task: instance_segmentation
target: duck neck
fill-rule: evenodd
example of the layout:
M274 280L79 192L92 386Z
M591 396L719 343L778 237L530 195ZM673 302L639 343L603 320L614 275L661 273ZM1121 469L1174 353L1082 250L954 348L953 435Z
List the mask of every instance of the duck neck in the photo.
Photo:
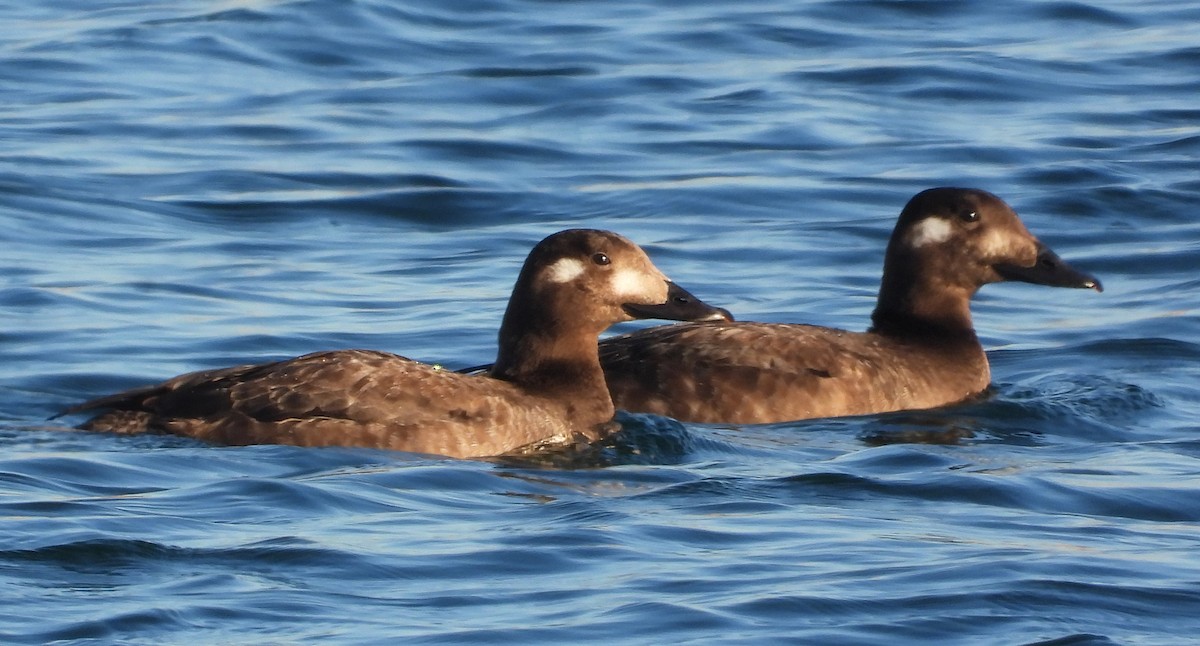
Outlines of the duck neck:
M873 324L870 331L891 336L925 339L950 343L963 341L978 344L970 312L970 300L973 294L970 290L956 286L922 280L895 281L886 270L877 305L872 315Z
M526 308L515 298L505 315L499 334L499 347L496 361L490 373L492 377L510 382L534 394L549 395L574 403L573 409L584 423L600 423L609 421L615 412L599 362L598 341L601 330L578 326L578 320L571 325L563 325L562 319L538 308Z

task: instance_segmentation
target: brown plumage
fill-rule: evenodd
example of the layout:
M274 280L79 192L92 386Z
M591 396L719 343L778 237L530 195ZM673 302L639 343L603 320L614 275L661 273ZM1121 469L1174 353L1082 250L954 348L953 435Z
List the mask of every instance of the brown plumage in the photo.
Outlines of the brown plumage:
M613 411L597 358L597 336L613 323L640 318L687 320L729 319L728 313L703 303L666 279L637 245L614 233L594 230L569 230L549 236L533 249L519 274L500 330L498 358L490 376L467 376L385 352L358 350L319 352L279 362L189 373L155 385L92 400L67 411L110 409L85 423L83 429L121 433L166 432L229 445L273 443L306 446L339 445L373 447L460 457L497 456L529 445L592 441L614 430Z
M887 248L883 278L871 329L864 333L815 326L748 322L700 323L651 328L601 342L600 359L617 408L670 416L684 421L748 424L929 408L961 401L984 390L991 383L988 361L974 331L968 301L982 285L1009 279L1054 286L1102 289L1097 279L1073 269L1031 235L1010 207L993 194L974 189L937 188L915 195L902 211Z

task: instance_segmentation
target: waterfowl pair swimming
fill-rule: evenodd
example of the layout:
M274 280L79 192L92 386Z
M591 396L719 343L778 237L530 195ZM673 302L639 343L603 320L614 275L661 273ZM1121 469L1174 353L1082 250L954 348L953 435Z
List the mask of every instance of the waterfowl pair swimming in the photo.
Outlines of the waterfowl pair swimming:
M65 412L108 409L81 426L87 430L121 433L163 432L227 445L270 444L373 447L456 457L479 457L506 454L532 445L596 441L616 429L613 406L598 362L597 345L599 334L614 323L636 319L707 320L730 318L728 312L705 304L666 278L637 245L612 232L577 229L550 235L533 248L519 274L500 328L498 357L488 376L467 376L384 352L361 350L320 352L278 362L189 373L154 385L88 401Z
M982 190L937 187L918 194L904 207L887 246L881 286L869 331L853 332L811 325L734 322L690 324L657 327L606 340L600 344L600 358L609 388L618 409L664 415L691 422L750 424L928 408L959 402L985 390L991 381L988 360L973 328L969 301L982 285L1008 280L1060 287L1103 289L1097 279L1071 267L1029 233L1014 211L1002 199Z

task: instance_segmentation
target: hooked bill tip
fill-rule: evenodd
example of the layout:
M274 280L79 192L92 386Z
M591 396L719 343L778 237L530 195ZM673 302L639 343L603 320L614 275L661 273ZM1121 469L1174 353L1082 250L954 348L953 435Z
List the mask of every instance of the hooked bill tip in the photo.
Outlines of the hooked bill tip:
M729 310L720 307L716 307L714 312L707 317L700 320L705 321L721 321L732 322L736 320Z

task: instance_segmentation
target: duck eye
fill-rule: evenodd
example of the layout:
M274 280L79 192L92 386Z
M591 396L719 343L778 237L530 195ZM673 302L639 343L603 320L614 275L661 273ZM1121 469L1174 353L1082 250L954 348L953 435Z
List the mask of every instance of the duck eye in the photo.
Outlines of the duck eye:
M979 217L976 211L963 211L959 217L964 221L968 222L972 222L977 221Z
M602 253L597 253L592 256L592 260L595 264L600 265L606 265L610 264L611 260L606 254Z

